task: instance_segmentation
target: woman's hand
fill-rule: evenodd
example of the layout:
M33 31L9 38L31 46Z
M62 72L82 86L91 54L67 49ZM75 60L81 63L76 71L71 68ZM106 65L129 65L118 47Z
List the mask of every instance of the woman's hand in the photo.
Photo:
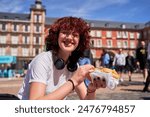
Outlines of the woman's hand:
M80 83L84 81L84 79L88 77L90 72L94 71L94 66L93 66L89 64L81 66L77 69L77 70L73 75L71 79L73 80L75 86L79 85Z
M94 81L90 83L87 90L87 93L92 93L96 91L96 89L102 88L106 88L106 80L102 78L96 77L98 78L94 78L93 80Z

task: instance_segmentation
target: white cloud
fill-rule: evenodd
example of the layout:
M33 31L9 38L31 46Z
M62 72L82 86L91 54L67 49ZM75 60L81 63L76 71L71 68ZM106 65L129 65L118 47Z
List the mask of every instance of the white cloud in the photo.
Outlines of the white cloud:
M47 6L46 7L47 15L52 16L51 14L54 14L54 16L62 15L66 15L75 16L86 18L92 18L93 13L98 13L96 12L102 13L104 8L111 7L112 7L116 5L123 5L131 1L127 0L74 0L64 0L66 1L60 0L42 0L43 5ZM24 13L28 13L31 4L34 4L35 0L0 0L0 11L3 12L14 12L19 13L17 12Z
M3 12L19 12L23 10L23 3L22 5L23 1L21 0L1 0L0 3L1 1L0 7L0 11Z
M49 11L54 10L60 11L59 10L61 11L59 12L65 12L66 14L80 17L90 17L90 15L91 15L93 11L95 11L99 10L99 12L104 8L108 7L112 5L123 5L129 2L129 0L83 0L79 2L78 0L74 1L76 2L69 1L57 4L53 3L53 5L49 7L46 7ZM51 4L50 2L49 4Z

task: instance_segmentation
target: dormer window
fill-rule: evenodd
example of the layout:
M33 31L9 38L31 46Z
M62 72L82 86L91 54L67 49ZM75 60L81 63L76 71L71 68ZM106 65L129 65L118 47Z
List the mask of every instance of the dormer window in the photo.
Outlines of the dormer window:
M15 20L19 20L19 17L15 17Z
M109 23L105 23L105 27L109 27Z
M126 28L126 25L125 24L121 24L121 28L124 29Z
M4 19L8 19L8 16L4 16Z
M90 27L94 27L94 23L91 22L90 25Z
M139 27L139 25L135 25L135 29L138 29Z

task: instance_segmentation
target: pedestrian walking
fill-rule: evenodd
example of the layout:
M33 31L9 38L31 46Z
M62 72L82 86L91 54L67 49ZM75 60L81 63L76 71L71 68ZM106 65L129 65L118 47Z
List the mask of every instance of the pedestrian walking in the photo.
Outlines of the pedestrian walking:
M129 81L131 81L132 74L135 68L135 59L132 54L132 51L129 51L127 56L126 57L126 63L125 67L126 67L128 73Z
M149 88L150 80L150 40L148 44L148 50L147 48L148 52L147 50L148 53L147 56L148 54L147 61L148 74L145 85L143 89L143 92L145 92L149 91L148 86Z
M115 54L113 65L118 73L119 73L120 77L120 79L121 83L124 79L122 78L122 74L125 67L126 62L125 58L125 54L124 56L123 51L124 50L120 49L119 48L118 53Z
M140 67L140 71L141 69L143 74L144 79L143 82L145 83L147 76L148 72L147 74L147 65L146 67L147 59L147 49L144 41L142 41L140 42L140 46L136 51L136 55L137 65L141 66Z
M109 68L110 66L109 67L110 61L110 57L107 50L105 49L104 48L102 53L101 60L101 66L104 67Z

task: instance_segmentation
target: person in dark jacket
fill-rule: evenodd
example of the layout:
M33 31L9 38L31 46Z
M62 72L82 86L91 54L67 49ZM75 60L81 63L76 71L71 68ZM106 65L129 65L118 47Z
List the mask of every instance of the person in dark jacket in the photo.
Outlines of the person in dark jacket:
M131 81L131 77L135 67L135 60L132 54L132 51L129 51L127 56L126 59L126 68L128 72L129 80L130 81Z
M146 50L148 50L147 54L148 52L147 56L148 54L147 58L147 62L148 74L145 85L143 89L143 92L147 92L148 91L149 93L149 89L148 89L150 82L150 40L148 44L148 49Z
M144 83L147 77L147 73L148 74L146 65L147 59L147 51L146 46L144 41L141 41L140 45L141 43L140 47L136 50L136 57L137 63L140 67L141 71L142 70L144 78Z

